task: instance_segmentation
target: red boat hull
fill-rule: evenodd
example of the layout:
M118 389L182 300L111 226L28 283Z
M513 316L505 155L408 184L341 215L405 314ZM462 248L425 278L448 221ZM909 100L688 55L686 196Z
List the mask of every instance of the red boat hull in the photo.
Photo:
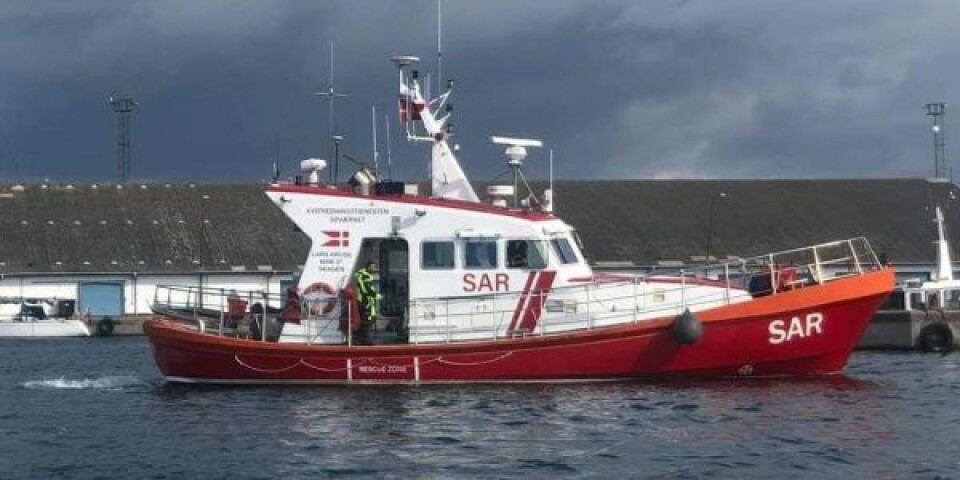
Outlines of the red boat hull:
M222 337L197 331L191 327L159 316L144 323L158 366L168 380L213 383L415 383L446 382L575 381L682 376L789 376L839 373L880 303L894 287L893 270L884 269L873 272L697 313L705 331L697 344L682 345L673 334L673 318L646 320L632 324L557 335L446 344L357 346L282 344Z

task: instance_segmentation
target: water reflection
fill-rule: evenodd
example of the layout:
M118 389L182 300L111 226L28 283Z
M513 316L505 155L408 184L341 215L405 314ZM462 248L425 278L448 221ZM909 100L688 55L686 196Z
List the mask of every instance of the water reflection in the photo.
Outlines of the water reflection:
M924 357L873 357L860 355L845 375L799 379L701 380L583 384L306 387L209 387L162 385L152 392L156 408L201 425L217 425L215 435L250 438L249 447L272 454L269 462L257 462L258 472L297 476L351 474L378 476L460 476L573 475L598 476L631 474L677 476L730 475L745 468L759 475L819 476L858 475L889 477L892 472L910 474L917 458L931 457L915 441L923 425L950 424L937 402L959 393L956 379L960 371L956 359ZM957 429L942 429L930 438L942 445L957 444ZM235 439L229 442L238 453L245 443ZM917 396L916 386L937 394ZM934 461L933 471L943 471L943 462ZM918 367L931 370L928 375L916 375Z

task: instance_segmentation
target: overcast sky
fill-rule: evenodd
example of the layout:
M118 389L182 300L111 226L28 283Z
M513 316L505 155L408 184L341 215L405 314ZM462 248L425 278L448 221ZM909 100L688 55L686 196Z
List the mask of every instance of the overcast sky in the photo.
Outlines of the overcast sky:
M555 150L557 177L585 179L923 177L933 174L931 124L922 107L927 102L957 103L958 110L946 109L947 163L955 165L960 146L960 58L960 2L953 0L854 1L686 0L669 1L603 0L443 0L443 75L456 79L454 122L464 168L473 180L488 180L505 170L500 149L486 143L490 134L538 137ZM329 157L327 103L311 93L327 89L330 41L334 44L334 87L351 95L337 104L335 128L346 136L343 151L359 158L371 157L371 106L377 106L381 153L385 151L383 115L396 119L396 75L389 57L409 53L423 57L422 73L436 72L437 0L308 1L304 0L31 1L1 0L0 5L0 182L50 179L56 182L117 180L116 119L107 98L127 94L140 102L132 124L132 178L150 181L257 181L270 177L272 159L279 157L284 174L291 174L303 157ZM423 178L429 151L424 145L407 145L391 124L394 178ZM528 176L544 179L548 170L545 150L530 155Z

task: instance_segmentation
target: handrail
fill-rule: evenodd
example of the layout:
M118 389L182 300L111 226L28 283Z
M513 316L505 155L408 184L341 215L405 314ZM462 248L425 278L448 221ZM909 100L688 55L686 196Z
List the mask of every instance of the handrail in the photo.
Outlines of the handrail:
M533 293L513 292L411 299L404 310L409 343L493 340L519 335L552 335L576 329L588 329L679 314L686 308L695 310L746 301L754 297L778 294L869 272L882 267L866 238L857 237L743 259L737 258L718 263L675 270L656 270L611 281L567 285ZM188 317L206 329L223 335L238 334L233 324L245 322L259 328L260 340L267 340L266 326L278 318L286 302L283 294L252 290L160 285L154 295L155 308ZM338 337L341 313L356 307L352 302L335 295L300 299L301 322L308 342L321 335ZM511 324L521 310L533 317L535 327ZM354 344L353 333L347 332L344 339L349 346ZM255 303L261 303L262 313L249 311ZM827 278L827 270L836 274ZM215 305L216 310L202 307Z
M786 291L829 282L882 268L866 238L858 237L743 259L734 259L715 264L681 269L673 276L662 270L627 277L623 280L552 288L548 293L551 301L567 302L560 306L548 303L538 323L539 335L546 335L559 331L564 322L578 324L579 328L588 329L618 321L639 321L642 316L652 318L681 313L684 308L701 308L747 300L752 297L781 294ZM452 340L449 324L466 325L454 332L463 336L493 328L496 336L511 335L501 318L512 313L522 292L500 293L493 295L421 298L411 301L411 333L419 342L431 336L445 342ZM493 300L505 306L487 312L490 321L482 328L472 328L468 325L477 317L475 305ZM421 313L426 306L438 310L441 303L446 314L439 325ZM551 308L571 309L573 314L567 315L550 312ZM767 287L756 289L753 282L758 278L767 282ZM704 285L703 280L718 289L696 290L697 285ZM830 277L825 276L827 267L836 274ZM640 285L657 287L640 290Z

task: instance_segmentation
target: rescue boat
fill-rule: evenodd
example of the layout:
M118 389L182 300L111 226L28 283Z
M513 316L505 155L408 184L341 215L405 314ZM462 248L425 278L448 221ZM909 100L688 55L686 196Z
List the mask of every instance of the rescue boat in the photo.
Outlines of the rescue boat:
M306 176L302 181L268 184L266 194L313 242L296 290L284 297L256 292L222 292L193 287L159 287L154 304L156 316L143 324L158 366L168 381L215 383L396 383L584 381L683 376L755 377L835 374L841 371L875 311L894 286L894 272L881 264L865 238L853 238L667 273L624 275L592 271L574 228L553 214L551 190L535 195L527 186L521 167L529 149L543 146L539 140L494 136L490 141L505 147L513 184L488 187L489 202L481 202L448 143L449 90L427 101L415 70L416 57L396 57L400 82L400 116L408 140L431 144L430 195L421 195L417 184L380 180L376 166L364 165L344 184L321 181L322 159L301 162ZM355 272L369 261L379 264L377 311L372 319L360 314L354 282Z

